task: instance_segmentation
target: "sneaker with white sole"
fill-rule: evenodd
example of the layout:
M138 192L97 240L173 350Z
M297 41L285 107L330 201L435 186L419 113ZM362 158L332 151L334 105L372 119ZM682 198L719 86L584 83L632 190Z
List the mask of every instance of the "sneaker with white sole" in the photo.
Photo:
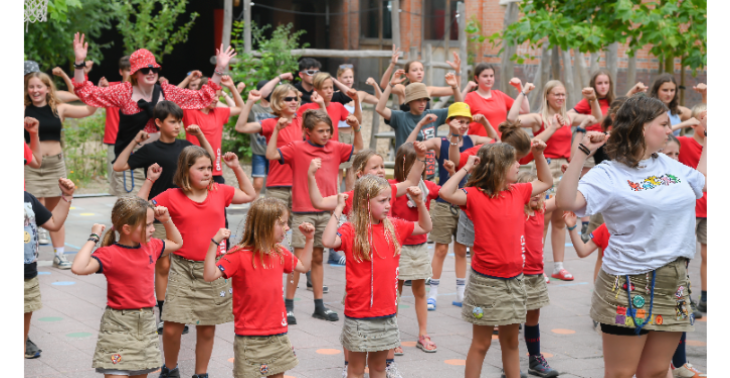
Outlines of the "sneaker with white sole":
M390 365L386 366L385 373L386 371L386 378L402 378L402 377L397 368L396 362L392 362Z
M538 356L529 356L529 367L528 372L532 375L541 376L539 377L551 378L559 376L559 372L550 367L547 362L542 354Z
M40 245L49 245L51 242L49 233L46 229L42 228L40 228L38 232L38 240Z
M32 359L39 358L41 355L42 350L39 349L35 343L33 343L29 338L26 341L25 359Z
M707 377L707 374L704 374L695 368L688 362L678 368L674 368L672 371L673 377L678 378L688 378Z
M65 256L66 255L55 255L53 261L53 267L63 270L67 270L71 269L72 263L67 260Z

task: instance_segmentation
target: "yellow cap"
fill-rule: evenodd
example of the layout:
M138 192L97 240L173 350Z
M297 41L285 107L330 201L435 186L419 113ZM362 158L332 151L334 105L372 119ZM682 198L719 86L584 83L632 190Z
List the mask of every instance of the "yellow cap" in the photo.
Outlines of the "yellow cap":
M451 119L452 117L456 117L460 116L469 118L470 122L472 120L472 116L471 111L469 105L463 102L457 102L449 106L447 119Z

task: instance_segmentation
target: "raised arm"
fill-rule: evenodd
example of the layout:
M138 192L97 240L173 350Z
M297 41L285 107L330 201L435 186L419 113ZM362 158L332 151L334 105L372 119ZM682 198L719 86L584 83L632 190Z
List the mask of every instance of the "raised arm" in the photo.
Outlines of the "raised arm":
M235 116L241 113L244 106L244 102L241 97L238 91L236 86L230 76L227 75L222 77L221 84L229 89L233 97L235 105L230 107L230 115Z
M64 178L58 178L59 186L62 193L61 198L62 198L52 212L52 216L45 224L39 225L49 231L57 231L61 229L68 215L71 203L73 199L73 194L75 190L75 185L71 180Z
M199 142L201 147L205 149L211 157L211 158L215 159L216 155L217 155L215 151L210 144L202 131L198 125L188 125L186 129L185 128L186 133L197 138Z
M251 110L254 104L261 99L261 92L255 90L251 90L248 96L248 100L243 107L235 126L235 130L240 133L248 133L246 134L259 133L262 129L261 124L257 122L247 122Z
M162 225L165 229L166 233L165 244L165 248L161 257L164 257L180 249L183 245L183 240L179 231L173 222L167 208L163 206L156 206L154 210L154 216Z
M207 282L211 282L223 276L223 272L216 267L216 256L220 243L224 240L229 238L231 234L230 229L222 228L212 237L204 262L204 266L203 279Z
M423 170L425 169L425 165L427 149L427 142L422 142L414 141L414 146L417 156L405 180L396 184L396 197L400 197L406 194L409 187L418 186L422 177ZM429 142L434 141L438 141L438 139L434 138L427 141Z
M59 67L55 67L52 71L52 75L59 77L63 80L67 87L69 92L73 94L74 94L74 88L73 84L71 80L64 70Z
M562 210L573 211L581 209L586 206L586 201L584 195L577 190L580 176L583 166L589 154L583 152L582 144L590 153L594 152L607 141L606 135L600 132L589 132L584 135L579 147L581 152L571 157L571 160L558 186L555 197L557 207Z
M693 90L698 93L701 94L702 98L702 102L703 104L707 104L707 86L705 83L701 83L696 86L693 86Z
M325 229L322 236L322 245L327 248L338 249L341 245L341 240L337 233L340 218L345 205L345 200L346 196L344 193L338 194L338 201Z
M260 89L261 97L264 98L268 97L273 91L277 84L278 84L283 80L293 81L293 73L283 73L274 78L270 80Z
M701 123L704 127L705 131L705 136L702 153L701 154L700 159L698 163L697 170L705 176L705 185L703 191L707 192L707 181L708 177L707 166L708 142L708 139L706 134L707 124L707 110L701 113L700 117L701 119Z
M267 145L266 156L267 160L281 160L281 156L277 147L277 143L278 135L279 131L286 127L291 123L291 120L283 117L280 117L278 121L276 126L272 132L272 134Z
M489 143L492 139L499 140L499 136L487 118L482 114L475 114L472 116L473 122L477 122L483 125L486 132L489 138L485 138L477 135L471 135L472 140L475 145Z
M519 120L522 127L529 127L533 129L533 132L540 128L540 122L541 124L539 115L530 113L521 115L522 103L526 100L526 96L536 87L531 83L527 83L517 96L508 114L507 119L512 122Z
M353 153L357 153L363 149L363 141L360 124L358 120L354 114L352 114L347 117L346 122L352 128L354 133L353 142Z
M647 92L649 87L645 86L642 82L637 82L634 86L630 88L626 95L628 97L630 97L637 93L643 92Z
M459 184L467 174L471 172L475 165L479 163L479 158L475 155L473 155L468 158L467 162L462 169L460 169L450 177L448 181L442 186L439 192L440 197L446 201L454 205L461 206L465 205L467 201L467 194L463 191L459 189Z
M438 118L437 114L429 113L420 120L416 125L409 135L405 142L405 143L418 141L417 140L423 126L435 122ZM435 137L431 139L436 139Z
M478 87L478 84L475 82L471 80L469 80L464 88L461 93L463 98L465 99L468 93L472 91L474 89Z
M578 127L583 131L577 131L571 142L571 151L570 156L575 156L578 152L578 147L582 140L582 135L580 134L586 133L585 128L588 125L595 124L595 118L591 116L585 118L582 123ZM590 152L592 153L588 156L593 156L594 152ZM541 137L542 133L541 134L536 137Z
M84 69L86 56L87 56L88 44L85 40L85 35L77 32L74 36L73 47L75 58L75 62L74 81L80 84L86 82Z
M330 211L334 210L337 205L337 195L333 195L323 198L317 184L315 174L321 167L321 158L314 158L311 162L307 174L309 194L313 207L319 210Z
M94 224L91 229L91 233L89 238L78 252L75 257L72 264L71 271L73 274L80 275L86 275L93 274L99 271L100 266L99 261L91 257L94 248L99 241L105 229L104 224Z
M588 256L598 248L598 247L591 239L585 244L581 238L580 232L577 229L577 218L576 214L571 211L567 211L563 213L563 218L567 227L569 231L570 238L574 248L577 254L580 258L584 258Z
M160 176L162 172L162 169L156 162L148 167L147 172L147 176L136 196L145 200L149 200L149 195L152 187L156 181Z
M360 98L357 90L353 89L354 88L349 88L345 93L347 96L351 98L354 102L354 110L353 114L356 118L358 123L362 123L362 111L360 102Z
M216 66L213 74L210 80L215 84L220 85L222 77L221 73L223 73L227 71L230 60L237 55L237 54L231 46L228 46L224 51L223 46L221 42L220 48L216 50Z
M177 86L180 88L186 88L188 87L190 82L194 80L200 79L203 76L201 71L197 70L192 70L190 74L185 77L182 82L180 82Z
M93 106L87 105L77 105L63 104L59 104L57 108L61 119L70 118L84 118L90 116L96 112L97 108Z
M150 137L144 130L140 130L133 140L129 144L117 157L113 165L114 172L121 172L130 169L130 167L128 164L128 160L133 150L136 146L144 143Z
M523 100L519 109L519 114L529 114L530 112L529 100L526 95L529 91L523 95ZM513 77L508 84L512 86L520 93L524 92L524 88L520 79L516 77ZM533 88L529 90L535 89L533 84Z
M544 141L535 138L532 142L532 151L535 161L537 176L537 180L532 182L532 196L544 192L553 186L553 178L547 161L543 154L546 145Z
M30 138L30 144L29 148L31 149L33 157L27 164L31 167L36 169L40 168L42 161L42 152L40 148L40 144L38 132L39 128L39 121L32 117L25 117L24 122L24 127L26 131L28 131Z
M417 186L413 186L408 188L408 193L413 201L416 205L418 210L418 222L414 225L414 229L412 235L420 235L428 233L432 230L432 223L431 218L429 212L426 208L423 197L421 189Z
M236 176L239 186L235 191L231 204L240 204L252 202L256 197L256 193L251 182L240 165L237 155L232 152L227 152L223 157L224 163L233 171Z
M363 102L369 104L376 105L383 93L379 85L375 81L371 76L366 80L366 84L372 86L374 90L374 95L371 95L363 91L359 91L365 94L361 97Z
M593 124L602 122L604 116L601 111L600 104L594 89L591 87L586 87L581 91L584 97L590 105L591 111L591 115L595 118L595 122L591 123Z
M399 50L394 43L392 49L392 55L391 60L389 65L383 74L380 84L381 88L385 89L389 81L394 70L401 52Z

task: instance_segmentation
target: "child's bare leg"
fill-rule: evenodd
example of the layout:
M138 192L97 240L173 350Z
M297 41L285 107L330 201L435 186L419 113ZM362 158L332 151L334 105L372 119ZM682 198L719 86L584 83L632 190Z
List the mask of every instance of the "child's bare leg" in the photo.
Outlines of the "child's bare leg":
M385 372L386 366L386 358L388 359L393 358L389 356L392 350L386 351L372 352L368 353L367 362L369 372L369 376L373 378L385 378L386 376Z
M348 362L347 377L350 378L361 378L364 376L364 372L367 358L367 352L352 352L348 352L349 364Z
M513 325L499 326L499 338L502 355L503 366L506 378L520 378L519 347L519 342L518 338L519 330L519 324L511 324Z
M196 343L196 359L195 374L203 374L207 372L207 368L212 354L215 334L215 325L209 326L196 326L196 332L197 336Z
M491 345L493 326L483 326L473 325L473 335L471 344L466 358L465 371L465 378L479 378L481 375L482 365L487 352Z
M185 324L170 322L165 322L165 325L163 329L163 350L165 366L171 370L177 367L182 334Z
M412 290L415 300L415 307L419 329L419 336L423 336L427 334L427 300L425 283L425 279L421 279L417 280L412 280Z

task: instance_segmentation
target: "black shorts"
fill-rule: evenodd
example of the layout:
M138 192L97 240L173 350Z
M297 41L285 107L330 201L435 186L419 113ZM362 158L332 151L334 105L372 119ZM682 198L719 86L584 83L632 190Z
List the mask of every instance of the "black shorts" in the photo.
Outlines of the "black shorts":
M602 332L608 334L622 336L636 336L635 329L633 328L621 327L613 325L606 324L604 323L600 323L601 329ZM638 335L646 335L650 331L642 329Z

